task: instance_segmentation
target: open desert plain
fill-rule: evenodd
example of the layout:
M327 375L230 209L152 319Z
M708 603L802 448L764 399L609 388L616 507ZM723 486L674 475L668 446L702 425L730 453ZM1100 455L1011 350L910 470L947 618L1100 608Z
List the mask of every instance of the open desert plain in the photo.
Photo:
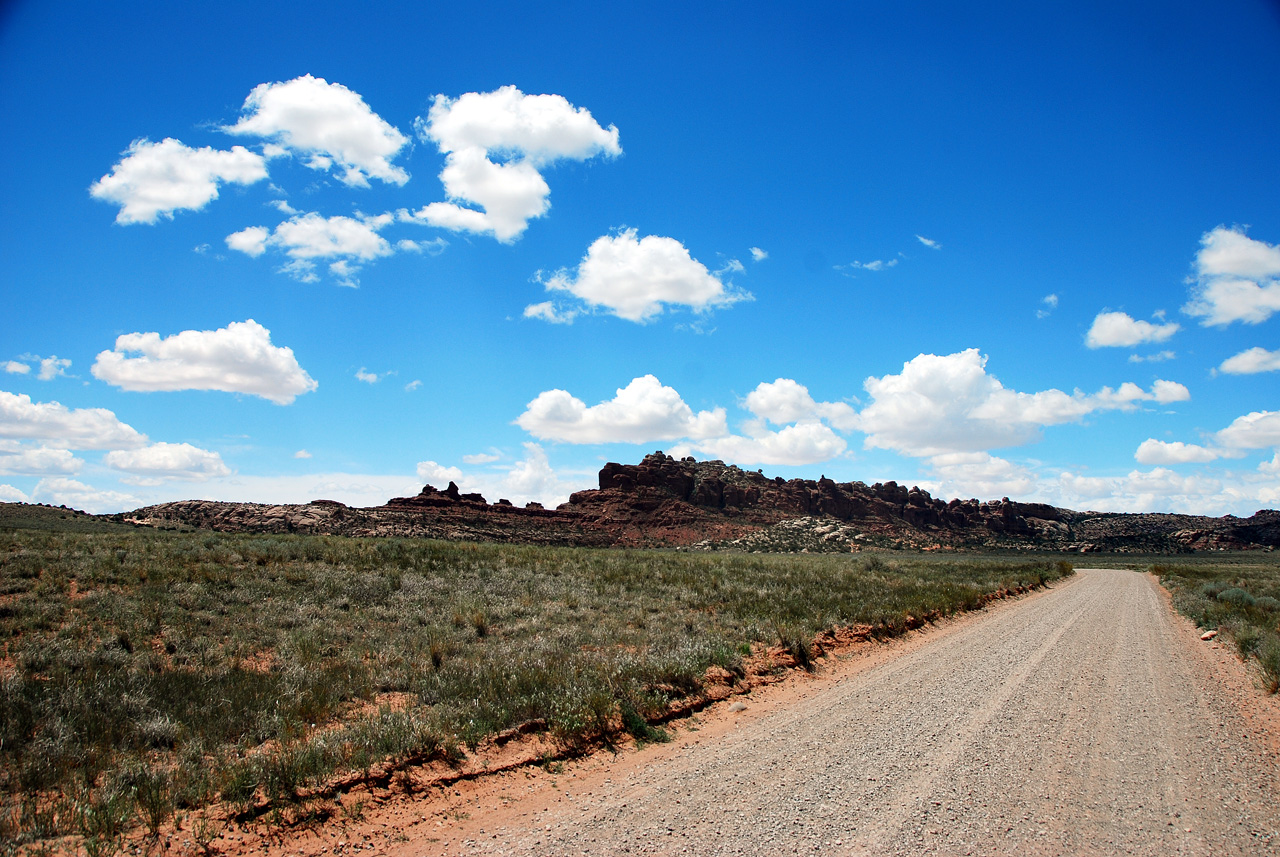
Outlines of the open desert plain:
M1279 855L1280 820L1280 1L846 0L694 2L351 0L0 0L0 666L0 857L434 857L438 855Z
M15 853L298 855L411 854L1274 854L1280 832L1280 677L1276 628L1280 566L1266 550L1184 557L1177 563L1115 553L1077 564L1037 555L882 551L774 554L458 543L414 539L212 532L173 524L162 530L50 507L4 506L4 834Z

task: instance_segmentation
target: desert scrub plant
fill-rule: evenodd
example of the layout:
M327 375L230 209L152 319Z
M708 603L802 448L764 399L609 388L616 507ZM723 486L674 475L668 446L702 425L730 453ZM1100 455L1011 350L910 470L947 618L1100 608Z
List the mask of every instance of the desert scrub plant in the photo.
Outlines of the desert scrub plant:
M1217 593L1216 598L1218 601L1227 603L1240 608L1247 608L1256 604L1256 600L1250 593L1243 589L1237 587L1233 587Z
M1280 630L1276 621L1276 613L1280 603L1280 561L1271 554L1244 554L1226 561L1214 556L1197 562L1182 560L1176 565L1158 563L1149 568L1170 591L1174 605L1202 628L1220 630L1230 638L1242 660L1255 662L1260 672L1260 683L1268 693L1280 692Z
M77 807L77 822L88 857L111 857L121 849L123 833L134 814L135 807L130 790L121 787L120 782L110 782L107 787L87 793Z
M1275 694L1280 691L1280 636L1271 636L1264 639L1258 647L1256 655L1262 671L1264 689L1271 694Z
M812 634L808 634L790 627L779 627L776 632L777 642L793 659L796 664L807 671L811 672L816 668L811 654L812 642Z
M621 722L623 729L640 743L665 743L671 740L671 735L662 727L651 724L632 699L622 700L620 707Z
M149 835L154 839L159 836L159 828L174 814L172 775L167 771L153 769L145 766L126 770L123 778L133 796Z
M1050 558L715 554L336 538L165 532L146 530L69 532L0 529L0 629L14 668L0 676L0 808L31 830L40 825L37 808L23 809L26 796L74 791L89 782L100 792L122 771L165 771L164 792L131 794L132 823L149 826L172 806L185 812L219 799L241 812L275 803L290 810L325 778L477 745L496 732L538 721L568 746L605 738L660 718L669 703L697 693L709 665L735 669L754 644L772 645L784 628L801 664L815 633L833 627L866 623L885 636L927 617L978 607L992 594L1035 586L1070 572Z

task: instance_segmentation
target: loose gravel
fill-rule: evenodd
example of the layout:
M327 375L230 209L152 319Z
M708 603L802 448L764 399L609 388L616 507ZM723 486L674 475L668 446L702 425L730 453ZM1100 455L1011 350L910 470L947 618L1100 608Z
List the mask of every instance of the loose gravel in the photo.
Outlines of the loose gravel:
M563 783L560 798L515 824L488 825L461 841L406 844L415 853L536 855L565 854L827 854L836 855L999 854L1274 855L1280 852L1280 807L1276 755L1256 742L1208 677L1152 579L1130 571L1083 570L1048 593L1011 605L850 678L823 686L796 704L747 721L718 740L690 744L660 764L632 765L627 776Z

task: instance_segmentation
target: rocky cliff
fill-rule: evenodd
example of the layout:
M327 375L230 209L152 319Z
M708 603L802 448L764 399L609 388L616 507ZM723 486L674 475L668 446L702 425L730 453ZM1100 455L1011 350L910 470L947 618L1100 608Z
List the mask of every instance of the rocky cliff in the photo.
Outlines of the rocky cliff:
M927 491L890 482L872 484L773 478L718 461L677 460L658 451L635 465L608 463L599 473L599 488L574 493L568 502L551 511L534 504L519 508L504 500L491 504L478 494L462 494L452 482L443 492L428 485L415 497L396 498L379 507L354 508L332 501L277 506L199 501L168 503L136 510L123 518L151 526L185 525L221 531L321 533L354 536L399 536L545 544L609 546L680 546L700 549L854 551L869 547L927 549L998 549L1167 553L1210 550L1272 548L1280 543L1280 512L1264 510L1249 518L1079 512L1041 504L932 498Z

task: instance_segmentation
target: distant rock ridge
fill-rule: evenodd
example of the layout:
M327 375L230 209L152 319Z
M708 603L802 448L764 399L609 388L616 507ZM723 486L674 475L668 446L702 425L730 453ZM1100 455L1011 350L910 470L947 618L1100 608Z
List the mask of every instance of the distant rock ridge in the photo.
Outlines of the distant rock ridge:
M122 518L150 526L183 525L228 532L285 532L365 536L392 536L542 544L779 551L846 552L878 547L935 550L995 549L1169 553L1212 550L1271 549L1280 543L1280 512L1265 509L1248 518L1080 512L1034 503L936 499L923 489L896 484L772 478L719 461L680 460L656 451L635 465L608 463L599 471L599 488L576 492L554 511L533 502L519 508L503 498L491 505L479 494L463 494L452 481L444 491L428 485L416 496L391 499L380 507L355 508L327 499L300 505L270 505L190 500L144 507Z

